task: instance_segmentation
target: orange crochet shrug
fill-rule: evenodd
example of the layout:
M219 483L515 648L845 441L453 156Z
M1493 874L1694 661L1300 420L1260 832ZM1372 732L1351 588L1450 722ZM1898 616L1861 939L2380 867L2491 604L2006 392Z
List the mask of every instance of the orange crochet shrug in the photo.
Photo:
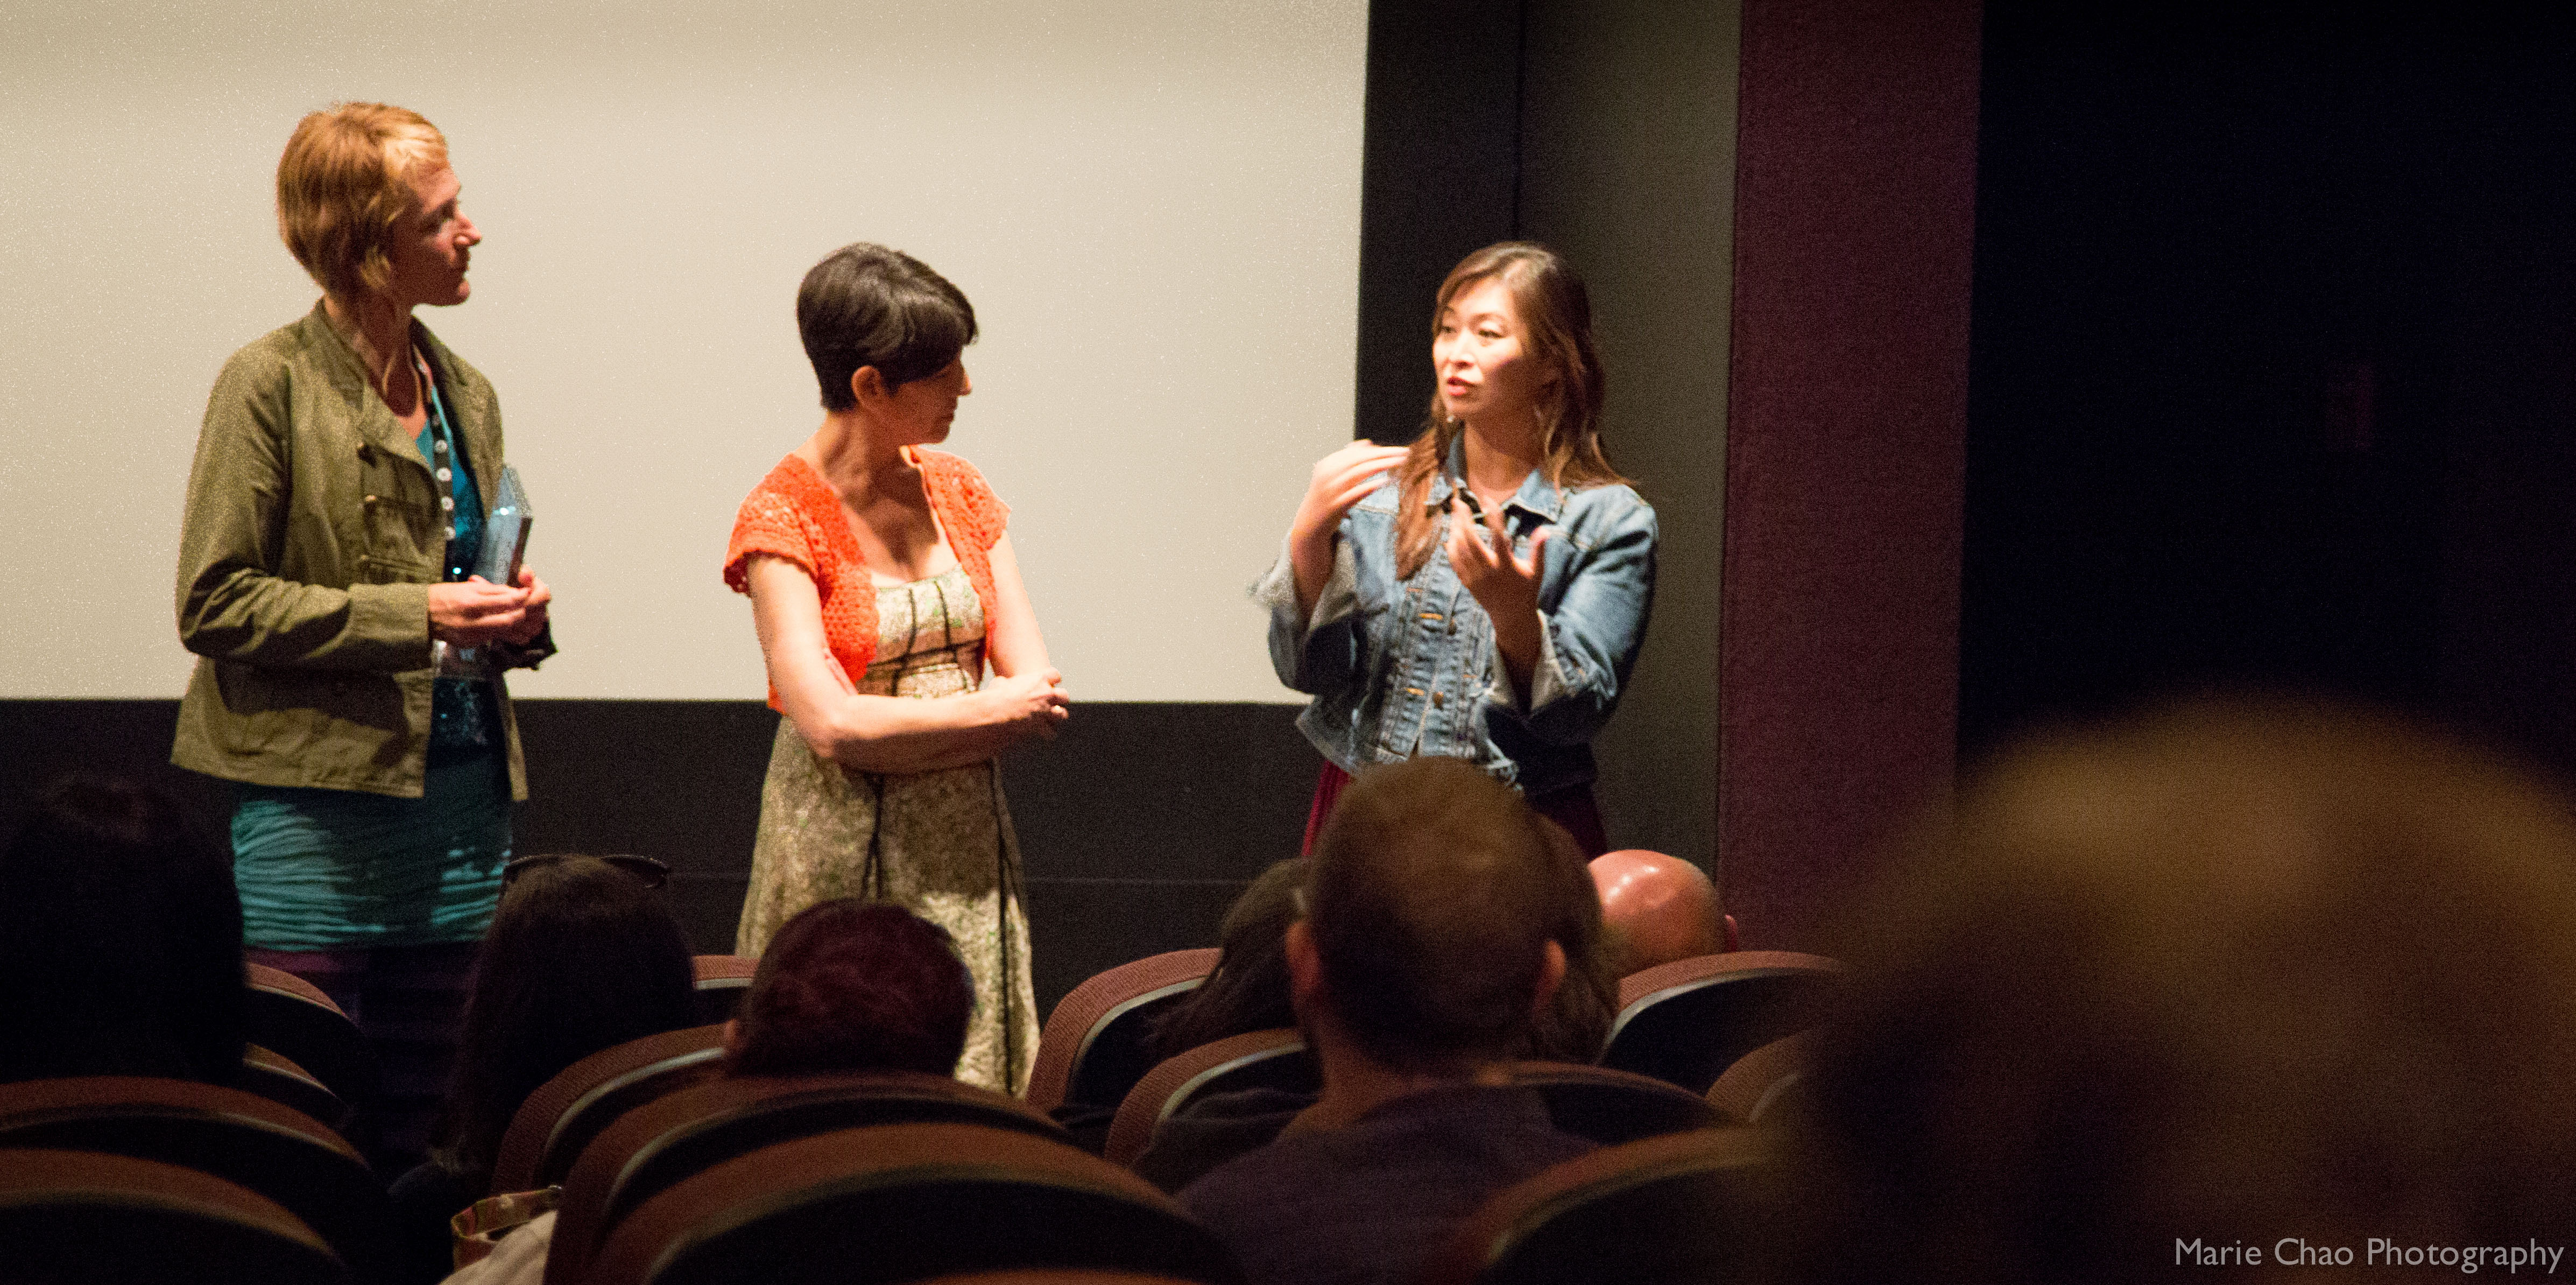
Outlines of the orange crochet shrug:
M814 579L819 593L827 645L854 682L863 676L874 654L878 629L874 586L835 490L806 462L792 453L767 475L740 507L724 564L724 580L737 592L748 593L747 565L752 555L774 555L800 566ZM916 446L912 459L923 472L927 499L982 604L988 625L995 617L995 597L989 551L1006 530L1008 511L972 465L954 454ZM772 710L781 708L774 685L767 700Z

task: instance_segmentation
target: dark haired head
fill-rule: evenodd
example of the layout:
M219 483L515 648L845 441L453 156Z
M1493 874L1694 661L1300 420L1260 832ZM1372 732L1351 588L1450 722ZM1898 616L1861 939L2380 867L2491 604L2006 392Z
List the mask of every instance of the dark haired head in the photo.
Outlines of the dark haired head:
M143 1075L228 1083L239 1074L244 1048L245 995L241 915L229 854L157 792L124 780L81 775L44 789L0 854L0 968L17 981L0 989L0 1081L82 1075Z
M618 1043L697 1024L691 951L663 896L632 874L595 857L570 856L527 864L506 890L480 950L437 1154L442 1165L463 1175L488 1172L511 1117L529 1094L575 1061Z
M1458 759L1424 758L1370 769L1342 793L1317 843L1309 880L1309 926L1332 1014L1365 1054L1394 1069L1450 1076L1510 1055L1526 1036L1547 967L1547 946L1564 927L1564 892L1571 886L1540 820L1514 790Z
M1295 895L1306 880L1309 862L1303 857L1273 863L1230 907L1221 924L1218 962L1204 982L1156 1023L1153 1039L1154 1057L1160 1061L1230 1036L1295 1025L1284 940L1288 928L1297 918Z
M2037 734L1964 778L1956 798L1920 823L1873 889L1826 926L1818 941L1853 966L1840 1020L1818 1030L1806 1074L1802 1156L1822 1169L1803 1281L2125 1282L2163 1276L2187 1240L2213 1248L2295 1234L2312 1250L2391 1237L2399 1247L2505 1245L2576 1217L2576 822L2559 786L2443 733L2373 713L2286 701L2187 703L2108 724Z
M962 1053L974 1003L973 980L946 931L897 904L841 899L819 903L792 917L772 938L739 1009L727 1072L734 1075L783 1075L876 1070L906 1070L951 1076Z
M876 369L888 391L944 370L979 333L972 306L958 288L915 258L883 246L861 242L841 248L817 263L804 277L796 300L800 337L819 381L823 407L832 412L855 406L851 377L864 366Z
M1555 918L1549 936L1559 944L1566 958L1566 974L1547 1006L1535 1015L1519 1055L1530 1059L1588 1064L1599 1060L1616 1015L1620 980L1613 943L1605 925L1603 909L1581 845L1563 828L1542 816L1537 823L1550 844Z
M1563 490L1624 482L1605 456L1600 440L1607 381L1593 336L1588 290L1565 258L1534 242L1506 241L1475 250L1451 270L1437 291L1431 322L1435 334L1444 314L1462 294L1490 279L1503 282L1519 322L1527 355L1546 376L1548 393L1538 408L1540 470L1551 485ZM1465 428L1449 414L1443 394L1434 389L1422 431L1395 476L1401 490L1396 531L1398 578L1411 579L1428 559L1438 524L1424 509L1430 483Z

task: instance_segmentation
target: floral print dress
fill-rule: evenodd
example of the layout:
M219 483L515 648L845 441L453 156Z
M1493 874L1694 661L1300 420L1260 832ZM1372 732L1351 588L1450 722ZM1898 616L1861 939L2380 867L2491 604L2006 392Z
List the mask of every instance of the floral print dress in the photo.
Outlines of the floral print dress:
M736 952L757 957L787 918L824 899L862 897L900 903L950 932L974 978L977 1003L958 1077L1003 1092L1025 1092L1038 1038L1027 923L1021 904L1021 856L994 762L918 773L864 773L818 758L790 720L781 718L767 771L749 885L738 929ZM932 501L960 563L932 577L900 584L873 582L846 531L836 496L792 456L744 505L726 572L738 588L751 553L780 555L813 574L824 597L826 638L845 671L865 666L853 683L862 694L934 700L975 691L984 673L987 595L984 527L998 539L1000 506L962 460L924 451Z

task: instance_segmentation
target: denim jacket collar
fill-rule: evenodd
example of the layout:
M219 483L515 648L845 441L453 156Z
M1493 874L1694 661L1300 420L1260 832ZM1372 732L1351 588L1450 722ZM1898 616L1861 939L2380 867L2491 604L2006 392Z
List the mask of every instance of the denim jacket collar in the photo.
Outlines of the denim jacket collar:
M1506 509L1517 508L1549 524L1561 521L1565 500L1564 493L1549 482L1544 468L1533 468L1507 504ZM1445 509L1452 489L1451 478L1463 478L1465 474L1464 431L1450 444L1446 466L1433 475L1427 501Z

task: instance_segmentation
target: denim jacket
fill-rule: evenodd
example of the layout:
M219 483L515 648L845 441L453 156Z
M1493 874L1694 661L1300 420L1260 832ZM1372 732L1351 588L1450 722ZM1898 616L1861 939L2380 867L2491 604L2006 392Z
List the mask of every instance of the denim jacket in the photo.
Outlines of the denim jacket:
M1280 681L1314 697L1298 723L1320 753L1348 772L1423 755L1464 758L1531 795L1590 783L1596 775L1589 743L1611 716L1642 642L1651 606L1657 526L1654 511L1627 485L1608 485L1561 492L1535 470L1504 507L1516 554L1526 554L1532 533L1549 526L1539 595L1540 649L1524 708L1497 654L1490 617L1462 584L1446 555L1444 538L1410 582L1396 579L1395 527L1399 492L1393 475L1346 514L1338 530L1334 566L1310 621L1300 618L1292 568L1285 553L1251 593L1270 612L1269 650ZM1429 498L1445 506L1459 462L1453 450L1451 473L1433 476Z

